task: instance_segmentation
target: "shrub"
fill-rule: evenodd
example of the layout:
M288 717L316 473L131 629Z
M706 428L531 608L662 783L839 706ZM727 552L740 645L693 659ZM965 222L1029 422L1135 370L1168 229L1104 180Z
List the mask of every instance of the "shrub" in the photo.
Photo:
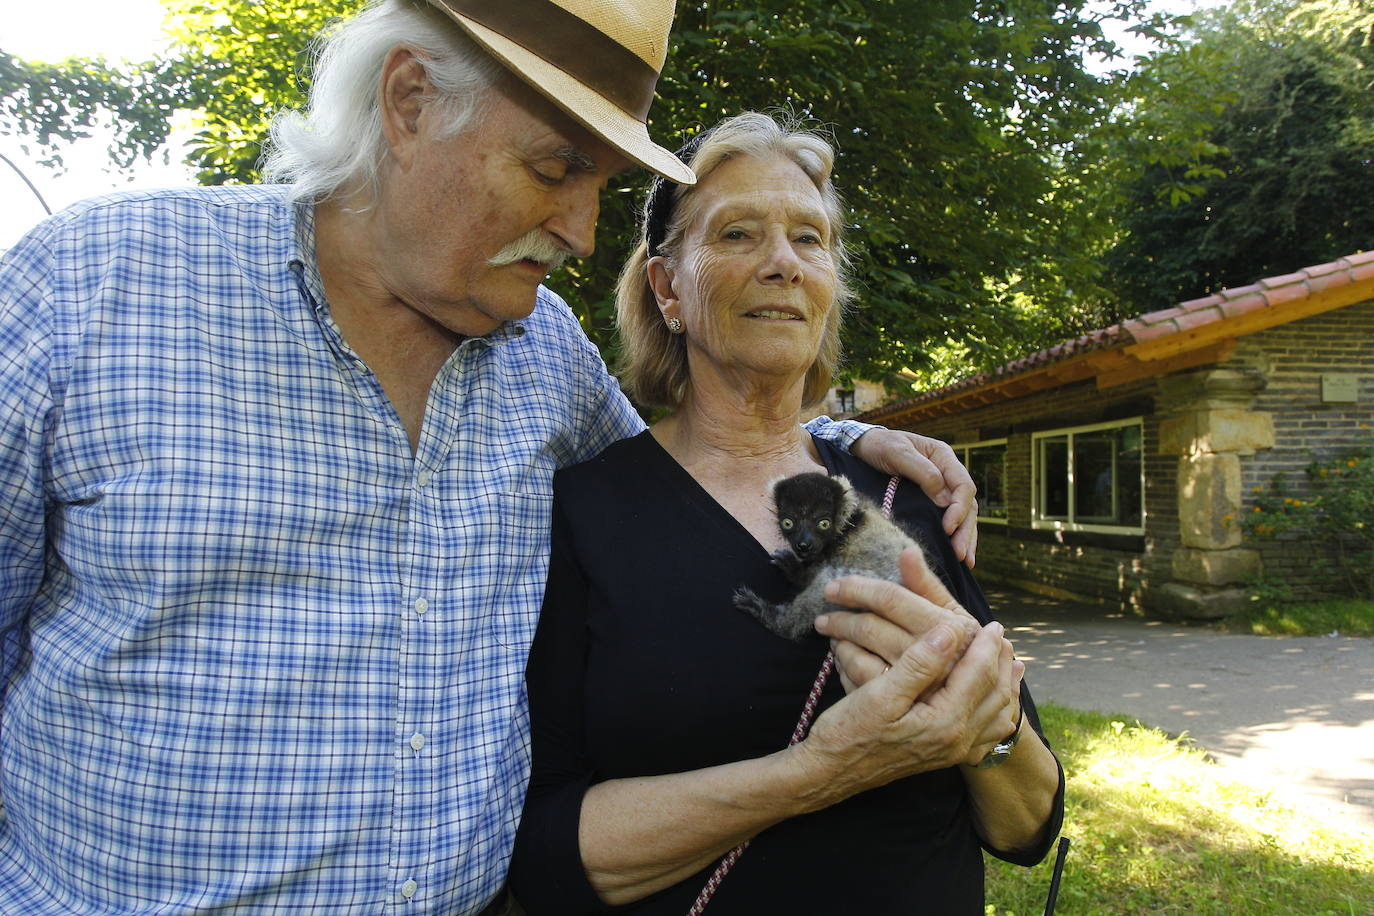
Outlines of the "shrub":
M1242 513L1240 523L1248 534L1262 538L1276 538L1294 534L1326 547L1349 594L1363 598L1374 598L1374 446L1346 450L1337 457L1313 461L1306 470L1307 486L1301 490L1290 488L1281 473L1257 496L1249 511Z

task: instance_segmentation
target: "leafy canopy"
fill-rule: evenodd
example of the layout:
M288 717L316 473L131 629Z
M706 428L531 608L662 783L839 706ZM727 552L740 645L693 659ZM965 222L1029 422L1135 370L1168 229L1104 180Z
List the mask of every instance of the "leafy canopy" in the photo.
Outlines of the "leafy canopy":
M1134 156L1146 166L1126 187L1120 240L1104 259L1127 311L1141 312L1338 258L1374 245L1374 211L1358 203L1374 198L1374 92L1372 86L1374 11L1364 0L1243 0L1198 16L1182 47L1151 58L1143 72L1149 92L1137 101L1120 155L1123 162Z
M739 110L785 107L830 129L840 150L836 179L848 202L861 294L845 336L853 375L908 386L941 359L984 367L1097 325L1103 316L1095 255L1108 243L1094 205L1110 158L1103 138L1125 83L1118 74L1095 76L1086 61L1118 53L1101 29L1103 19L1138 20L1146 0L1088 4L1087 0L697 0L679 3L673 43L649 127L666 146ZM165 139L174 112L194 111L198 130L189 158L203 184L253 181L266 125L275 111L300 105L310 63L303 50L319 27L358 8L357 0L167 0L172 47L156 60L120 66L95 61L30 62L0 54L0 107L5 121L46 147L77 136L98 117L111 118L121 131L114 154L121 162L148 155ZM610 355L613 283L633 236L642 175L606 192L597 253L550 280L578 312L588 334ZM1137 27L1158 33L1168 22L1157 15Z

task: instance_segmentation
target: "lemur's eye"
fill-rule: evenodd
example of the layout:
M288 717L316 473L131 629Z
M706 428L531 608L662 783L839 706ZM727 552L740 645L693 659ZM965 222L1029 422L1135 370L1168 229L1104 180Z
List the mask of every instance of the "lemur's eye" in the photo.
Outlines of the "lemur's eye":
M780 520L780 526L783 531L790 531L794 526L794 521L790 518L784 518Z
M824 531L829 530L831 526L831 521L828 519L822 519L818 521L817 526L819 530Z

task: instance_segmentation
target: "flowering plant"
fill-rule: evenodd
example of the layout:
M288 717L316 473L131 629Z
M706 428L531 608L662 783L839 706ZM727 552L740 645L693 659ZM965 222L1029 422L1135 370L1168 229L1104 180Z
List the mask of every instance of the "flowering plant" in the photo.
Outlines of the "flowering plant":
M1346 451L1333 458L1314 461L1306 469L1306 487L1289 489L1281 473L1275 476L1268 487L1258 487L1252 505L1237 519L1227 515L1222 522L1240 524L1248 534L1263 538L1278 537L1287 534L1305 535L1308 539L1327 545L1350 593L1360 598L1374 598L1374 448L1365 447Z

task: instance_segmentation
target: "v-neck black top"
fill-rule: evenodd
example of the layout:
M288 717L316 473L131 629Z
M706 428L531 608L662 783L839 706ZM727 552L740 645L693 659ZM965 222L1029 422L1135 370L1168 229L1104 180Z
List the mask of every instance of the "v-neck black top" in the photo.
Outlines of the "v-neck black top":
M746 584L767 600L786 600L795 591L771 563L766 549L645 432L556 475L551 569L527 673L532 732L532 778L511 870L512 889L531 915L609 912L584 877L577 836L582 797L589 785L611 779L682 772L770 754L786 746L828 646L819 635L795 643L773 635L731 604L735 589ZM956 767L915 776L860 794L821 812L784 821L757 836L718 890L707 911L714 916L761 913L982 914L983 863L963 780ZM940 511L914 483L900 485L892 515L920 537L932 565L962 605L984 623L992 619L985 597L942 533ZM715 865L693 877L614 912L683 916ZM857 489L880 502L888 477L819 439L815 443L830 473L846 475ZM989 851L1010 861L1033 864L1043 858L1062 818L1062 785L1043 847L1017 856ZM839 677L831 677L822 695L821 710L843 698ZM1039 731L1035 707L1023 687L1026 721Z

